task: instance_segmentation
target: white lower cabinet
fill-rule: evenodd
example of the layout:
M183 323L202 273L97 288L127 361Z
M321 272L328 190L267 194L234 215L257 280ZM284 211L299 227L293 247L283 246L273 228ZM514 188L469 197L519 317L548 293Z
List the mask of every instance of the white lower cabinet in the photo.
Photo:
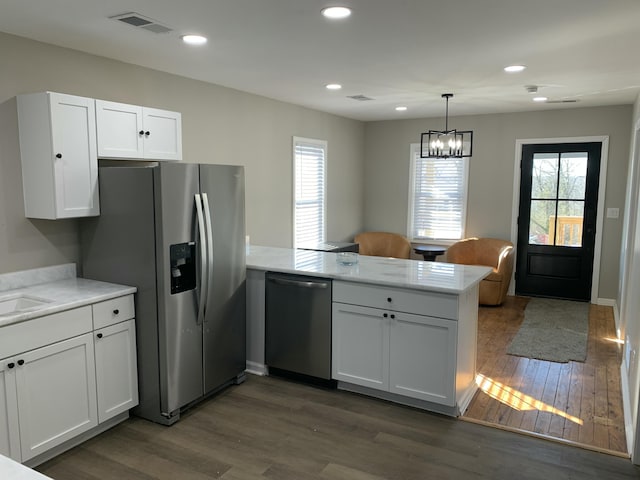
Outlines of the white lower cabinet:
M458 324L456 320L458 301L455 296L430 292L413 291L343 282L334 282L333 291L332 332L332 375L334 379L352 384L452 407L456 405L456 371ZM454 318L442 318L433 314L450 316Z
M0 454L18 461L21 459L17 402L15 384L15 362L7 361L2 361L0 364Z
M95 350L97 391L98 421L102 422L132 408L138 404L138 399L135 330L134 320L129 320L95 331Z
M128 295L100 303L33 319L0 328L0 351L11 356L0 359L0 453L19 462L26 462L62 444L135 406L138 402L135 327L133 316L133 295ZM95 330L91 323L96 323L102 327Z
M96 405L95 363L92 334L86 334L17 356L15 370L22 462L26 461L98 425Z
M333 303L332 353L333 379L432 402L453 406L455 401L455 357L457 326L455 321L354 305Z
M334 379L381 390L389 390L389 323L381 310L367 307L337 303L333 303L332 320L332 375Z
M394 313L395 318L391 319L390 336L390 358L389 391L394 393L450 406L455 404L456 353L457 321L403 313Z

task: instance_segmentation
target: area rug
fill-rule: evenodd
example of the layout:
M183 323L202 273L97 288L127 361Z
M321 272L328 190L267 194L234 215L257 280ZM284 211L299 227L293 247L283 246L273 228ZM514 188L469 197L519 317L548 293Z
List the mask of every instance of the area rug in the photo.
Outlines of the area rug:
M587 350L589 303L581 302L539 298L531 298L525 309L523 322L507 351L508 354L525 357L564 363L572 360L584 362L586 358Z

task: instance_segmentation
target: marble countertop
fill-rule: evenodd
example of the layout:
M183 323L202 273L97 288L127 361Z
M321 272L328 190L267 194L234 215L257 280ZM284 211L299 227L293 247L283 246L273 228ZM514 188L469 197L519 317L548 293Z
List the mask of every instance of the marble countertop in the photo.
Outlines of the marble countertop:
M2 455L0 455L0 478L15 480L51 480L51 478L29 468Z
M341 265L337 260L337 253L313 251L251 245L247 252L246 264L248 269L298 274L380 285L457 294L462 293L478 283L492 271L491 267L462 265L438 262L431 262L359 255L357 264L349 266Z
M120 285L75 277L75 265L68 264L59 266L24 271L0 275L0 302L21 295L48 301L44 304L39 306L35 309L27 309L16 313L0 315L0 327L59 312L95 303L133 293L138 290L134 287Z

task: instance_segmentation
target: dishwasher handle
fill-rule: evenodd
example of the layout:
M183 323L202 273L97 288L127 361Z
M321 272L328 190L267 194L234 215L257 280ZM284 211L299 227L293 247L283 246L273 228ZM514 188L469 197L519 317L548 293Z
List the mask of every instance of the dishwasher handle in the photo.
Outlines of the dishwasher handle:
M281 285L315 289L325 289L329 287L329 285L327 282L305 281L288 280L281 278L269 278L268 281Z

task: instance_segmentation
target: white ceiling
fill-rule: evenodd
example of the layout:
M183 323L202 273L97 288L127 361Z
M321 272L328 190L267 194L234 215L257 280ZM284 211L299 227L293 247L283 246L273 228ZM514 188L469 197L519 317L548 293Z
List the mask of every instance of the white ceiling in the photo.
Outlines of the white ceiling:
M193 78L356 119L373 120L443 116L445 106L440 94L451 91L450 115L520 111L633 103L640 92L640 0L627 0L313 0L0 0L0 31ZM108 17L133 11L174 29L170 33L156 34L109 19ZM341 21L329 21L320 15L322 7L339 4L353 7L352 17ZM554 101L577 99L578 103L534 104L524 85L539 85L539 93ZM207 45L199 48L185 46L178 37L187 33L200 33L210 38ZM521 74L505 74L503 67L517 62L529 67ZM345 87L336 93L325 90L324 84L338 82ZM374 100L361 102L346 97L361 94ZM408 106L407 112L395 112L397 104Z

